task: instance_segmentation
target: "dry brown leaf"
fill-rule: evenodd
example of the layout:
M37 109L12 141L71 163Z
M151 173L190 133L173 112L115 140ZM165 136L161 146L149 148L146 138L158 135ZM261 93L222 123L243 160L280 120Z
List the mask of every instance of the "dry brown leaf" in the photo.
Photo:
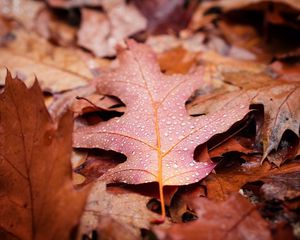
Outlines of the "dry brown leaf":
M209 151L209 154L210 158L219 157L223 155L224 153L233 152L239 152L245 154L247 154L253 152L253 150L243 146L241 144L238 140L232 137L227 141L219 146L215 147Z
M282 174L299 171L300 166L297 162L283 165L282 167L278 168L274 168L270 163L266 161L261 165L260 157L251 156L253 157L242 156L247 161L237 166L230 166L230 168L217 170L217 173L209 176L205 181L207 188L207 195L209 199L221 201L225 200L230 194L234 192L238 192L244 185L250 182L253 182L279 174ZM225 161L229 159L225 159Z
M52 121L43 102L43 95L36 81L30 90L20 81L12 78L8 75L4 91L0 96L1 131L0 150L0 184L1 188L0 209L0 239L68 239L73 229L78 222L85 203L87 191L75 191L72 182L72 172L70 159L71 155L72 127L72 116L68 113L59 121L58 126Z
M105 218L109 217L118 224L122 225L135 239L140 239L140 229L142 228L149 229L151 220L159 218L158 214L154 213L147 209L146 205L150 198L138 194L132 193L114 194L106 192L106 184L101 181L97 181L94 185L89 196L81 221L80 233L90 235L93 229L100 230L98 226ZM118 233L111 232L111 234L116 234Z
M52 92L59 92L85 85L93 78L92 68L100 68L103 66L107 66L107 61L99 59L94 59L90 57L85 53L76 49L55 47L33 33L30 33L21 30L13 32L14 40L7 42L4 46L0 47L0 65L1 69L0 76L0 81L3 85L7 68L17 74L20 79L31 82L37 77L41 85L42 89Z
M279 147L280 141L285 131L290 130L299 137L300 114L298 105L300 97L300 86L299 82L273 80L265 74L254 74L250 72L230 72L221 74L226 82L240 88L240 90L229 92L225 89L221 91L211 99L207 99L207 96L199 96L192 104L189 110L190 114L205 114L209 113L209 109L217 111L224 101L231 101L238 98L240 102L244 95L251 98L251 104L261 104L264 108L264 122L261 131L261 136L258 136L263 143L264 150L263 159L265 159L271 152ZM273 162L279 166L286 158L279 162Z
M227 200L221 203L216 203L204 198L199 198L193 202L193 207L198 215L198 219L192 222L172 225L169 229L157 228L155 230L160 240L170 240L187 239L191 240L206 239L221 240L230 239L243 240L247 239L252 240L252 239L259 240L271 240L271 235L267 223L260 215L255 206L251 204L244 198L238 194L234 194Z
M238 192L246 183L256 181L264 176L268 174L272 167L269 162L265 162L261 165L260 157L255 157L249 158L244 157L247 161L238 166L230 166L230 168L220 171L215 174L210 175L205 181L205 185L207 186L207 198L219 201L224 201L230 194L234 192ZM229 159L224 159L225 161Z

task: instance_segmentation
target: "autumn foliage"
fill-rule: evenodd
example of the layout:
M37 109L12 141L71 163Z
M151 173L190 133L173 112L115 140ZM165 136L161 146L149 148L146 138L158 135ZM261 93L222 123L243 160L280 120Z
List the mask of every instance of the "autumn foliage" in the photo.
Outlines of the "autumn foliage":
M0 225L0 239L196 239L299 239L300 180L299 147L300 122L299 25L300 4L294 0L242 1L155 1L50 0L40 1L27 0L15 1L0 0Z

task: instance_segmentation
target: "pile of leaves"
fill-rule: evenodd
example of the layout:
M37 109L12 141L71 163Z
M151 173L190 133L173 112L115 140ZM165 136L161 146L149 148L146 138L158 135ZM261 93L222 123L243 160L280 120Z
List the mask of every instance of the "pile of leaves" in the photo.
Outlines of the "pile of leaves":
M23 0L0 0L0 214L0 239L284 239L300 239L300 147L299 143L300 125L300 30L299 25L300 5L297 0L198 1L130 0L49 0L45 1Z

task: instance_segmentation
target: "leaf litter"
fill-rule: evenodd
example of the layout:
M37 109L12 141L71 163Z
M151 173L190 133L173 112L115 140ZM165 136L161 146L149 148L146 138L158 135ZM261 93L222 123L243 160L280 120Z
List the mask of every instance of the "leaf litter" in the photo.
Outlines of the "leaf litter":
M6 156L9 149L16 154L5 158L12 163L18 160L18 167L30 161L29 174L34 184L36 177L43 175L39 184L32 188L34 202L20 209L15 207L28 200L23 193L31 190L26 187L26 180L18 181L14 172L1 161L1 184L1 198L6 214L0 225L1 238L42 238L79 239L138 239L155 237L159 239L198 239L210 233L213 239L233 238L250 239L291 239L299 237L299 188L297 179L299 174L299 20L299 3L293 0L259 1L175 1L171 5L165 1L100 1L96 0L66 1L2 1L0 3L0 47L1 85L6 77L7 68L30 87L37 78L41 85L52 119L43 111L37 114L33 106L42 108L42 95L36 93L36 82L32 88L19 90L20 83L14 83L11 98L4 97L0 121L1 133L15 132L18 120L22 126L35 126L42 131L31 130L24 135L26 141L22 151L17 151L21 139L17 133L1 139L2 156ZM69 108L74 112L74 136L85 143L72 153L73 181L70 170L70 134L72 125L66 113ZM177 82L193 83L189 89L179 86L162 104L169 103L165 110L158 105L164 94ZM144 142L117 138L94 132L106 130L106 126L118 133L124 133ZM178 142L176 131L192 134L182 149L169 147ZM45 123L50 128L55 140L48 147L43 128ZM5 116L14 110L27 109L19 119ZM15 223L15 216L34 216L34 221ZM187 128L191 126L200 127L207 124L207 132L217 130L209 134ZM146 81L155 104L149 106L149 93L142 88ZM44 196L45 208L38 216L40 196ZM153 220L160 220L163 214L166 224L154 227ZM123 78L130 83L118 84L110 80ZM0 90L2 97L7 95L8 85ZM32 132L37 140L29 147ZM157 155L159 148L161 153L168 153L159 160ZM125 40L129 35L139 43ZM47 171L53 162L57 162L52 171ZM153 117L156 108L158 115L157 122ZM51 188L39 188L46 182ZM157 136L160 136L161 143L158 149ZM235 106L245 105L240 112ZM55 149L62 154L55 158ZM15 105L10 105L12 98L16 99ZM176 171L183 174L181 178L176 176ZM142 171L146 167L151 174ZM125 170L117 175L118 169ZM90 196L85 198L89 188ZM223 121L229 124L222 127ZM27 158L20 157L24 152ZM83 137L91 138L90 142Z

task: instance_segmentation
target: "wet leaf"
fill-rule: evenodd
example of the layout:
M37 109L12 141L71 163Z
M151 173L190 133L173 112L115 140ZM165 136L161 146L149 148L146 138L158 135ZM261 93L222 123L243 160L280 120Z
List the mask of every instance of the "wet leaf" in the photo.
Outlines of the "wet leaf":
M195 72L187 75L177 75L169 76L161 73L154 55L148 46L129 41L128 48L120 50L119 59L121 64L118 70L110 72L98 79L97 84L99 93L118 96L128 108L122 117L113 119L95 126L79 128L74 132L74 147L87 148L100 148L120 152L127 156L127 161L110 170L100 178L110 182L124 182L132 184L151 182L158 182L162 206L164 206L163 193L163 185L184 185L196 182L205 177L215 166L206 162L198 162L193 159L194 149L216 134L224 132L237 121L241 120L248 112L248 101L230 102L224 102L223 108L204 116L196 118L189 116L186 111L184 103L193 92L201 85L203 73L202 68L198 68Z

